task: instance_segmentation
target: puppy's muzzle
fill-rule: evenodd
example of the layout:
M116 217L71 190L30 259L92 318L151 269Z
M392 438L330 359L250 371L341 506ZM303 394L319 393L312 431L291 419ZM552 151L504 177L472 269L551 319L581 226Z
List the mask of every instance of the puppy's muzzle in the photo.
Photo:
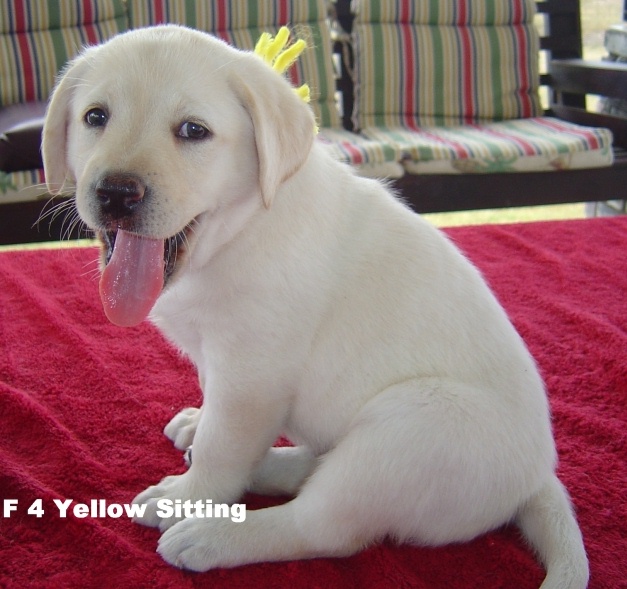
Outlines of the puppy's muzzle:
M104 177L96 185L96 193L100 210L103 217L112 220L120 220L133 215L144 200L146 190L144 184L137 177L127 174L113 174Z

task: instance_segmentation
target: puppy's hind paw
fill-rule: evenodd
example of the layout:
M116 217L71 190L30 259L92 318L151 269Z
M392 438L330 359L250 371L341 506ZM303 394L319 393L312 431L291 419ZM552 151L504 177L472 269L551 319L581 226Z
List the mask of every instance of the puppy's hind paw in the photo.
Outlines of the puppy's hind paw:
M190 407L182 410L176 415L171 420L164 428L164 433L167 438L171 440L176 448L180 450L185 450L191 445L199 422L201 410L197 408Z

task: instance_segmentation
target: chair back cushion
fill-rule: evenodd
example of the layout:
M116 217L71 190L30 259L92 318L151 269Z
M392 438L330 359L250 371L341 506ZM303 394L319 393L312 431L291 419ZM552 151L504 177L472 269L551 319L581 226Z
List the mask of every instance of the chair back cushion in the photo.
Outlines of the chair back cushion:
M353 37L355 52L355 101L354 122L357 129L375 125L408 127L452 125L532 117L541 114L539 95L539 36L534 25L535 1L529 0L357 0Z
M0 4L0 106L35 101L47 100L60 69L86 45L97 44L126 29L127 25L126 7L124 0L39 0L35 2L28 0L6 0Z

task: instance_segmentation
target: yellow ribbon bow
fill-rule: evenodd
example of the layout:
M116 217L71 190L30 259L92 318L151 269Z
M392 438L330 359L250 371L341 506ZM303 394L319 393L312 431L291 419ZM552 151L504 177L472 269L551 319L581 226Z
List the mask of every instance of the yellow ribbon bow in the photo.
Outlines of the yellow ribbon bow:
M284 26L280 28L275 37L266 32L262 33L255 47L254 53L258 55L271 67L282 75L298 58L307 47L306 43L303 39L299 39L290 45L286 47L289 39L290 33L289 29ZM309 103L311 98L310 88L308 84L304 84L299 87L293 89L296 93L304 102ZM316 134L318 130L316 126Z

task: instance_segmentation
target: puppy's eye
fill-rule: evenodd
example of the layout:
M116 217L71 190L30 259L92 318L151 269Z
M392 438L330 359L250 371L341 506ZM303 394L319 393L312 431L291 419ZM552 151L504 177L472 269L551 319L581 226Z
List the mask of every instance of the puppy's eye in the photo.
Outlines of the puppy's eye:
M180 127L177 132L177 136L185 139L200 140L205 139L210 137L211 133L207 128L200 124L189 121L183 123Z
M84 120L87 125L95 127L101 127L106 125L108 119L108 115L103 109L99 108L93 108L88 111L84 116Z

